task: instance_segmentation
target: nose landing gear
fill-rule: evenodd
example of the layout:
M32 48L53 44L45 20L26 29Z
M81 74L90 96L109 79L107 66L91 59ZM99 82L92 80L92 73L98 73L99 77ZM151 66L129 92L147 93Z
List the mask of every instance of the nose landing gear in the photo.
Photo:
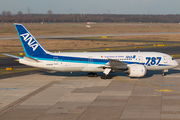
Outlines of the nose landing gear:
M164 76L166 76L166 72L168 72L168 69L164 70L163 70L161 75Z
M163 71L161 75L163 76L166 76L166 73L164 72Z

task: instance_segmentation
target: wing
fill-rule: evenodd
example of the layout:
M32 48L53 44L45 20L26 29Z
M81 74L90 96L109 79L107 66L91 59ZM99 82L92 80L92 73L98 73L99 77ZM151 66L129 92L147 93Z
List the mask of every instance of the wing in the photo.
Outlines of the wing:
M127 69L127 64L121 61L110 59L109 58L109 62L104 66L108 66L107 67L112 69L110 70L123 70Z
M121 61L111 59L107 59L110 61L103 66L100 67L103 67L105 70L107 68L113 70L127 70L128 66L127 68L127 64Z
M123 70L127 70L128 69L127 64L121 61L111 59L107 59L110 61L103 66L99 66L102 67L104 70L103 74L104 73L106 75L110 74L109 73L109 72L114 71Z

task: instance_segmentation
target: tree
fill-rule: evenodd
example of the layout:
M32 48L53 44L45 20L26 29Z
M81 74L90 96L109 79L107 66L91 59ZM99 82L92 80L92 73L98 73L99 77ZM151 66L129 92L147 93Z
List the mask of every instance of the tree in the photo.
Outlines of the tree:
M22 11L20 11L17 13L18 15L19 16L23 15Z
M2 14L4 16L6 16L6 11L3 11Z
M6 12L7 16L10 16L12 14L10 13L12 12L8 11Z
M48 15L52 15L54 13L50 10L48 10L47 13Z
M2 14L4 16L10 16L11 14L11 12L9 11L3 11Z

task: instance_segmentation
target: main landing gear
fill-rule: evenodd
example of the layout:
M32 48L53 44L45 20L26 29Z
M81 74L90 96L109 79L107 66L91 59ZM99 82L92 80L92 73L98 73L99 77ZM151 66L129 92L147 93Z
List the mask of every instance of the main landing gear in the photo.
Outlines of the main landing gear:
M108 75L103 75L102 74L101 79L112 79L112 76Z
M101 79L112 79L112 76L104 74L104 75L101 76ZM89 77L95 77L99 76L95 73L91 72L86 75Z
M104 72L103 73L105 74L101 76L101 79L112 79L112 76L108 75L111 70L110 68L105 68ZM95 77L99 76L95 73L91 72L86 75L89 77Z
M89 77L95 77L99 76L95 73L91 72L86 75Z
M101 76L101 79L112 79L112 76L108 75L110 73L111 69L109 68L105 68L104 73L103 71L104 75Z

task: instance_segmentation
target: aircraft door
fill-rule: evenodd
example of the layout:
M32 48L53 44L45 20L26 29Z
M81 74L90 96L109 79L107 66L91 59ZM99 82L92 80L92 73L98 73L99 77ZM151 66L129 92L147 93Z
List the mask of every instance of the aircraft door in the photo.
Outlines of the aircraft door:
M54 66L58 65L58 57L55 57L53 58Z
M93 63L93 59L92 56L89 56L88 59L88 64L92 64Z
M166 63L168 62L167 56L163 56L163 60L165 64Z
M139 63L143 63L143 57L141 56L138 57Z

